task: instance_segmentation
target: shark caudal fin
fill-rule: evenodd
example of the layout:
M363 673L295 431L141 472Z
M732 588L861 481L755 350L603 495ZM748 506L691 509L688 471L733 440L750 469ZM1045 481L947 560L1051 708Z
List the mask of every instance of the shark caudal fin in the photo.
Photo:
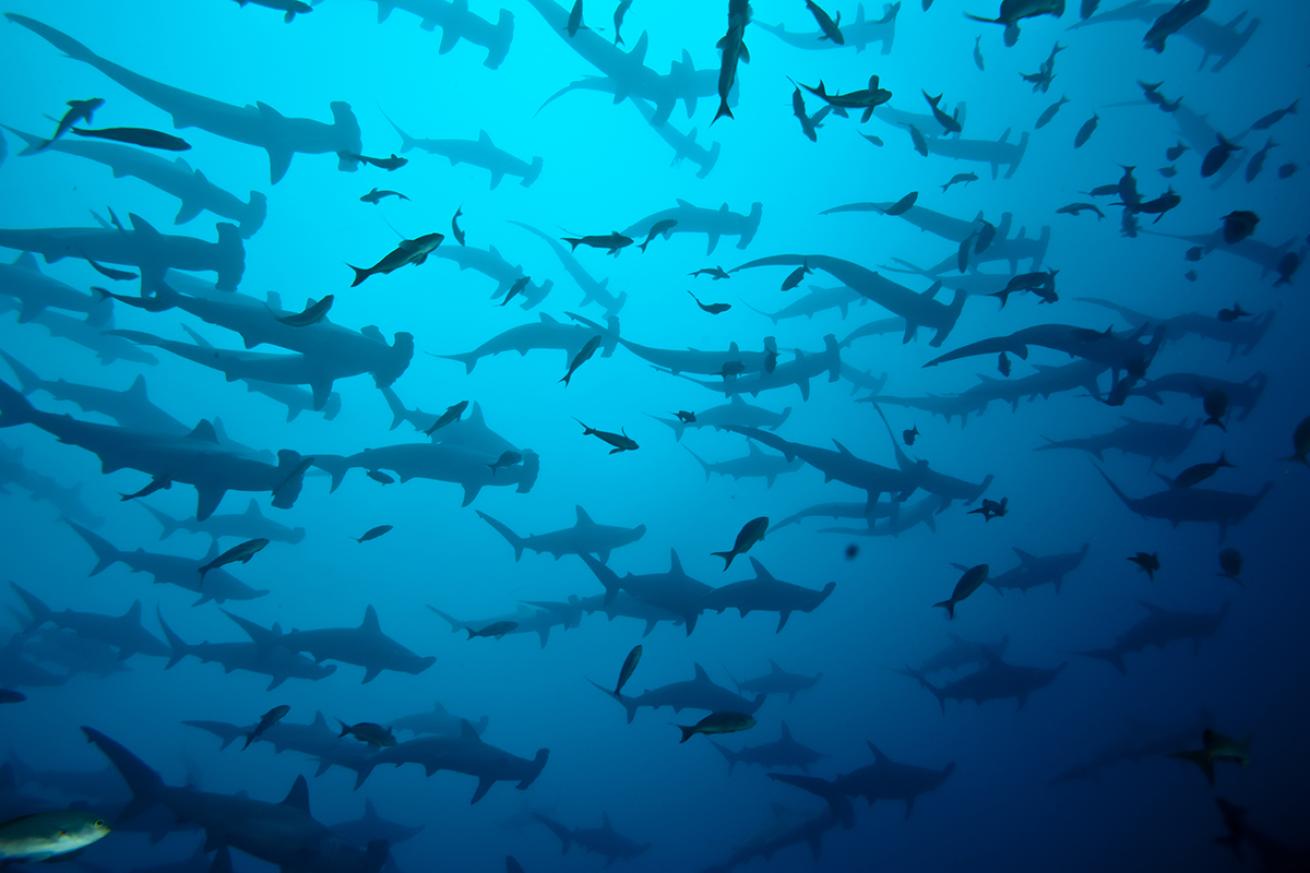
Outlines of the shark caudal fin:
M84 726L82 730L89 742L96 746L106 757L123 778L132 794L132 799L120 814L120 819L129 820L157 803L165 787L160 775L120 744L98 731Z
M524 538L516 534L506 525L485 513L477 510L476 514L481 518L507 541L513 547L516 562L520 560L523 554L525 543Z

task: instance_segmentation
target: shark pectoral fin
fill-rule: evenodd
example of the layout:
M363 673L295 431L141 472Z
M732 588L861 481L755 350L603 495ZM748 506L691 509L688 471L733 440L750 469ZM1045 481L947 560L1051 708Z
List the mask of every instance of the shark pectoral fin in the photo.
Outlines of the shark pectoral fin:
M215 511L225 495L225 490L220 488L197 488L197 521L203 521L209 518Z
M266 149L269 158L270 172L270 184L276 184L284 177L288 170L294 153L291 149L267 144Z
M183 200L178 212L174 220L175 225L184 224L194 219L202 212L204 207L200 204L193 201Z
M361 684L367 684L377 677L381 671L381 668L376 666L369 666L366 670L365 674L362 680Z
M478 803L486 794L495 783L495 780L488 777L480 777L477 787L470 802L472 804Z
M443 31L443 34L438 47L438 54L443 55L447 53L453 49L460 39L460 35L457 29L451 26L447 26Z

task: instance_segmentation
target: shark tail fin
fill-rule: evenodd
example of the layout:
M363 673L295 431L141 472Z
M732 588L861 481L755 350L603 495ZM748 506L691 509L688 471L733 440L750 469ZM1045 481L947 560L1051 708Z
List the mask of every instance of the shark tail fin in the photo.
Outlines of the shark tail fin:
M100 732L88 727L82 727L83 732L89 741L101 751L123 778L132 794L132 799L120 815L122 819L131 819L155 804L165 787L160 775L120 744Z
M516 563L523 555L525 544L524 538L516 534L506 525L485 513L477 510L477 515L481 518L506 540L514 549Z
M923 673L912 668L907 667L900 671L902 674L914 679L919 682L921 686L930 691L938 701L944 715L945 712L945 696L940 688L930 682Z
M5 382L0 381L0 428L9 427L32 421L36 414L36 410L23 394Z
M85 527L69 520L67 523L92 550L96 558L96 563L88 575L93 576L98 574L120 560L121 552L109 542Z

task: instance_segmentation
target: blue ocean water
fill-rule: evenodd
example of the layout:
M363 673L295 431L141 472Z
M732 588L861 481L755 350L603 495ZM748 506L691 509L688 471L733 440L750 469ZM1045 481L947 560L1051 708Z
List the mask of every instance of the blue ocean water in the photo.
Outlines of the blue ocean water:
M1305 870L1305 607L1306 400L1304 279L1306 122L1292 107L1305 89L1310 9L1270 0L1215 0L1154 53L1142 38L1172 3L1104 0L1022 20L1012 47L990 3L825 4L846 42L824 41L806 2L630 3L615 50L615 3L586 2L575 34L555 0L327 0L285 22L278 3L9 1L0 31L6 76L0 173L1 321L0 498L6 606L0 686L26 698L0 707L0 820L68 807L95 811L112 830L74 859L94 870L217 869L302 871L379 869L384 838L388 870L590 870L613 861L625 870ZM67 133L42 149L70 100L104 99L84 128L140 127L182 137L190 147L166 178L210 197L200 209L104 161L177 161L178 154ZM679 741L711 708L626 710L634 698L701 673L725 690L714 710L753 709L749 730ZM607 554L517 554L488 518L523 536L568 528L592 522L638 530ZM371 607L381 632L416 654L414 671L367 671L379 639L322 653L297 630L366 628ZM1067 572L1031 571L1029 592L983 584L950 618L940 608L969 566L1004 584L1053 555L1069 555ZM1049 442L1142 431L1140 421L1170 426L1132 453L1049 450ZM121 616L138 602L153 654L116 642L102 624L40 609ZM803 768L731 760L788 735L818 755ZM824 96L869 88L872 75L891 96L872 113L825 111ZM268 522L290 527L246 562L195 572L219 552L268 533ZM518 327L553 347L452 360ZM715 120L722 65L740 35L751 56L736 66L730 117ZM758 703L751 681L776 669L818 679ZM361 818L365 805L418 833L317 829ZM218 275L208 247L192 263L156 234L225 242ZM394 747L337 736L340 721L393 727ZM770 529L729 567L717 556L758 516ZM198 642L228 643L254 672L198 661ZM163 585L131 570L135 550L175 557ZM328 320L296 328L275 319L332 296ZM978 355L924 366L945 353L1044 324L1064 326L980 346ZM118 743L176 790L151 789L121 755L106 763ZM208 522L194 482L233 482ZM277 705L290 712L245 750L241 736ZM1250 239L1224 240L1225 215L1257 215ZM212 588L226 578L266 594L215 603ZM431 735L402 726L437 705L451 714ZM233 457L258 465L257 488L223 478ZM1202 175L1221 134L1240 147L1216 173ZM734 459L766 474L733 479L702 466ZM616 703L615 675L636 644L643 655ZM276 401L242 379L289 373L296 358ZM274 184L266 144L298 151ZM250 359L236 322L287 342L256 345ZM562 238L632 236L617 253ZM762 594L771 577L828 597ZM636 441L618 454L578 423ZM407 253L353 288L351 270ZM1157 221L1150 202L1173 189L1183 199ZM270 812L299 777L288 825ZM959 134L933 116L924 95L939 95ZM795 89L815 130L811 142L792 109ZM677 224L639 248L664 209ZM290 663L319 676L269 684ZM1153 578L1127 559L1139 552L1159 556ZM426 259L405 242L444 234ZM1048 89L1025 79L1054 57ZM1220 553L1232 548L1242 568L1222 577ZM388 363L351 369L362 348ZM392 172L357 157L408 159ZM781 625L778 597L802 603ZM361 203L374 187L406 195ZM1000 518L973 512L1006 498Z

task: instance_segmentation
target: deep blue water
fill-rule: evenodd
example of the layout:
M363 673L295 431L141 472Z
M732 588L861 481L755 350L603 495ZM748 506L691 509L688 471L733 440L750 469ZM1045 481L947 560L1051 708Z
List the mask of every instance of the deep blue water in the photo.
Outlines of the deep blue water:
M187 342L186 327L222 349L244 349L239 335L185 313L94 302L93 285L130 298L173 292L96 274L75 241L37 268L81 296L19 305L17 273L0 281L0 348L40 378L123 390L143 373L151 402L188 428L205 419L258 451L292 449L316 460L292 509L272 508L270 493L228 492L217 513L259 512L307 533L224 569L267 596L217 605L118 565L88 577L97 559L64 515L115 545L205 561L208 535L161 532L145 505L179 519L196 517L196 492L179 469L171 488L124 503L159 470L102 472L99 459L0 406L4 576L54 608L119 615L139 600L146 628L163 640L158 615L186 642L249 640L220 610L282 630L357 626L372 605L386 634L436 664L414 676L340 663L322 682L294 678L268 691L269 676L82 645L87 635L36 630L17 593L7 590L0 682L28 699L0 708L2 818L75 805L96 809L114 830L77 859L94 869L145 870L190 856L204 840L192 823L162 820L152 840L122 814L124 783L105 773L92 792L56 789L42 772L105 768L82 725L114 738L175 785L277 802L299 774L309 778L312 817L328 825L358 817L367 799L384 818L424 829L390 850L397 870L501 870L510 854L528 871L599 869L605 858L561 846L533 814L590 829L602 821L649 849L616 870L702 870L725 864L762 832L778 839L845 806L767 777L788 769L726 764L720 751L776 741L783 727L822 756L807 772L828 780L871 763L870 740L894 761L951 774L913 803L855 800L850 817L740 870L1260 870L1271 841L1305 847L1305 520L1310 471L1286 459L1307 406L1305 278L1292 275L1306 249L1306 167L1305 114L1252 131L1252 123L1303 95L1310 8L1271 0L1217 0L1157 55L1141 44L1150 20L1079 22L1080 9L1023 21L1017 44L961 13L996 14L988 2L904 2L875 45L813 52L765 29L777 22L817 43L815 20L801 2L754 2L730 118L712 123L727 3L633 2L622 35L660 76L686 52L705 77L692 113L679 101L665 129L718 150L706 174L674 155L628 96L582 89L537 110L560 87L597 73L570 42L613 37L613 4L588 0L575 38L546 23L547 0L471 1L481 21L513 21L504 62L465 40L440 53L444 27L423 29L408 6L449 13L445 0L410 0L380 23L376 2L329 0L291 22L256 4L10 0L5 10L38 19L137 74L240 107L261 100L285 116L328 122L332 100L350 104L368 157L402 152L393 122L414 137L491 141L541 171L529 185L413 148L403 168L340 171L334 154L298 154L275 185L264 152L167 113L12 21L4 21L0 238L8 262L30 247L12 229L84 227L133 214L164 233L214 241L219 216L207 211L175 227L176 198L55 147L27 156L13 128L48 137L69 99L105 98L90 127L152 127L187 139L186 163L238 198L267 195L267 218L246 240L238 291L214 291L212 271L167 279L180 294L279 299L287 311L332 293L331 323L414 335L415 353L392 387L405 404L435 413L466 399L509 444L540 456L540 474L524 493L494 481L465 506L460 485L423 478L383 486L354 468L330 491L331 457L430 439L392 415L368 373L337 381L339 414L298 414L210 368L153 348L154 364L102 359L103 335L55 336L70 319ZM570 353L555 349L482 358L471 372L444 358L539 318L607 320L527 223L555 238L622 231L678 201L762 217L748 247L687 232L618 253L581 246L576 261L622 300L615 314L622 339L658 348L758 351L776 337L778 373L869 322L892 318L887 332L841 344L841 373L743 398L786 419L775 433L794 444L845 448L916 483L875 503L893 517L934 499L933 524L864 537L865 518L779 522L819 502L867 503L868 494L802 463L775 481L706 476L688 449L710 462L745 456L754 440L730 431L690 427L682 438L653 418L722 405L723 395L662 371L622 346L584 362L565 388ZM427 606L479 627L605 591L580 557L521 557L474 510L527 534L571 527L578 505L599 523L647 529L607 558L616 573L663 573L674 550L689 576L713 587L752 578L751 557L779 579L832 594L810 614L704 612L694 629L594 614L552 632L466 640ZM483 741L525 759L549 748L547 765L522 793L503 781L473 805L473 776L383 765L356 791L354 774L259 741L243 752L182 721L209 720L248 726L273 705L291 706L285 723L390 722L436 704L485 727ZM795 263L693 280L692 270L790 253L841 257L922 295L934 279L890 270L902 262L940 268L942 311L962 276L982 283L938 347L930 326L907 338L901 312L860 297L807 319L760 316L841 281L817 269L790 292L778 288ZM632 723L587 680L608 686L636 643L645 649L625 696L690 678L697 664L722 686L780 667L821 679L794 697L770 695L747 733L677 741L706 711L641 710ZM1268 494L1232 527L1138 516L1114 495L1085 451L1037 451L1047 441L1109 432L1131 419L1195 428L1185 450L1159 461L1109 450L1100 467L1130 497L1161 493L1186 511L1232 494ZM1107 327L1143 348L1144 375L1096 370L1097 397L1082 386L945 419L903 400L956 394L1102 358ZM928 678L935 688L1000 664L1062 670L1024 701L946 702L905 673L955 640L1005 640L1004 652ZM914 149L901 112L948 144L921 91L962 110L964 140L1028 140L1014 175ZM1060 586L1004 594L985 584L948 619L941 608L964 567L987 563L993 579L1030 555L1074 553L1088 551ZM957 245L907 223L921 208L1001 226L993 247L1050 236L1041 257L956 266ZM1124 673L1091 656L1149 613L1144 605L1225 616L1213 632L1126 655ZM810 143L791 111L792 81L852 92L876 75L893 96L867 123L829 113ZM925 369L934 356L1041 323L1079 326L1073 353L1036 347L1004 377L994 351ZM498 306L498 282L451 262L455 208L470 247L493 248L549 294ZM1254 404L1205 427L1202 397L1150 391L1156 379L1194 386L1196 374L1264 385ZM1175 188L1182 205L1126 237L1118 197L1085 193L1118 179L1132 165L1143 202ZM1167 752L1199 748L1204 727L1250 743L1249 764L1217 763L1216 784ZM1005 516L984 522L975 498L945 500L920 485L918 459L1009 501ZM351 288L347 264L371 265L405 238L445 233L434 256ZM1056 269L1057 303L1016 292L1002 308L988 294L1018 274ZM1223 454L1234 464L1182 497L1162 479ZM1217 797L1249 809L1242 857L1214 843L1225 832ZM1196 243L1173 237L1215 234L1236 209L1259 215L1251 241ZM715 556L757 515L774 528L727 571ZM1209 141L1196 118L1243 146L1215 177L1201 178ZM919 192L909 214L819 214L842 203L895 200ZM1182 738L1075 778L1056 778L1114 748L1160 746L1159 736ZM106 424L114 421L34 387L35 408ZM118 422L145 456L188 439ZM877 410L918 436L901 469ZM1224 64L1196 45L1243 13ZM612 455L574 420L632 437L640 449ZM1059 43L1054 80L1045 94L1024 81ZM457 456L479 475L500 455L483 442ZM1266 330L1232 354L1222 336L1272 317ZM1173 114L1144 103L1139 80L1182 102ZM1218 576L1221 549L1241 551L1240 583ZM1160 555L1154 581L1125 559L1139 551ZM1089 296L1148 314L1143 331L1121 316ZM853 36L857 3L827 5ZM1106 218L1055 212L1077 201L1097 203ZM403 192L410 200L358 201L373 186ZM733 308L715 317L697 310L686 292ZM693 376L720 387L759 375L754 372ZM19 665L45 667L50 683L19 681ZM1251 157L1273 138L1262 172L1247 180ZM236 870L268 869L267 862L233 851ZM1036 118L1062 95L1070 101L1039 131ZM1081 149L1073 138L1095 112L1100 125ZM395 529L371 543L352 539L382 523ZM49 479L82 502L54 504ZM1249 315L1229 324L1218 313L1237 304ZM103 266L149 275L132 259ZM963 171L980 178L941 190Z

